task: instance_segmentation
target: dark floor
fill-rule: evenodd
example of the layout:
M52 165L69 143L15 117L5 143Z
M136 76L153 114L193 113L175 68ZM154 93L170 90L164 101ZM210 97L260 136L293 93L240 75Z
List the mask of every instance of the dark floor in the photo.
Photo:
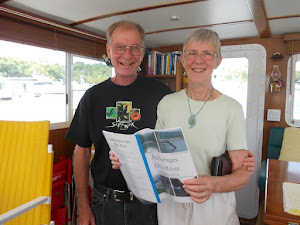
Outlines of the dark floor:
M263 221L263 212L264 204L262 201L259 206L259 210L258 215L256 218L250 220L246 219L240 218L240 225L265 225L265 223Z

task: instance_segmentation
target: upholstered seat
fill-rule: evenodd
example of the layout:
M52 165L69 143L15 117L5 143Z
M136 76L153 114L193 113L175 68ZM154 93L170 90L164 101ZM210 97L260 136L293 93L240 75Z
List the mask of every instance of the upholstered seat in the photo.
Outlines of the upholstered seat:
M279 158L282 144L284 132L285 127L272 127L270 131L268 146L267 158L272 159L277 159ZM258 176L258 186L261 191L265 191L266 174L267 160L264 160L261 165L261 167Z
M0 121L0 211L0 224L31 225L50 224L51 206L51 188L52 178L53 156L52 146L48 146L49 130L49 121L28 122L16 121Z

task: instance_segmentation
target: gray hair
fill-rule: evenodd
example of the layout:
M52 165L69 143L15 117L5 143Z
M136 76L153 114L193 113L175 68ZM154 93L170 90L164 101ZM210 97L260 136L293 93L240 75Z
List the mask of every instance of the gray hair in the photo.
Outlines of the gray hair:
M122 20L120 21L115 23L109 26L109 28L107 30L106 35L107 39L107 43L111 44L112 35L115 30L116 29L120 27L121 27L128 30L131 29L137 29L139 32L140 33L143 45L144 45L145 33L145 32L142 26L134 22L127 20Z
M210 42L212 42L215 47L217 51L217 57L221 57L221 43L219 37L217 33L211 30L207 29L198 29L189 34L189 35L186 39L183 45L183 51L184 53L187 43L193 42L197 43L206 44Z

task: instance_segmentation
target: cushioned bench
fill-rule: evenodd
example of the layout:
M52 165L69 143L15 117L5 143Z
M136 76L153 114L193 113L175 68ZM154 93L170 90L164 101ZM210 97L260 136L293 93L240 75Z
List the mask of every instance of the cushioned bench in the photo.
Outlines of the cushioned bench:
M272 159L277 159L279 158L282 145L283 138L284 132L285 127L272 127L270 131L269 141L268 146L267 158ZM261 167L258 176L258 186L261 191L265 191L266 174L267 160L264 160L261 165Z
M300 129L293 127L271 127L270 134L268 146L267 158L271 159L275 159L287 161L293 161L300 162ZM266 174L267 160L264 160L261 166L258 177L258 186L261 191L265 191Z

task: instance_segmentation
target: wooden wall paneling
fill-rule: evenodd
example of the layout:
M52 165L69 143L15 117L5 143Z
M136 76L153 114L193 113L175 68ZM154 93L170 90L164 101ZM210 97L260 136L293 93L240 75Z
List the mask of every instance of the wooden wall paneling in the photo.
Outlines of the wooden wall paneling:
M24 25L23 23L17 21L13 21L6 18L0 16L0 39L8 41L11 41L23 44L31 44L35 46L48 48L51 47L55 48L54 41L54 36L52 31L44 29L41 29L37 27ZM23 28L26 27L26 29Z
M67 128L62 129L50 130L49 137L49 144L51 144L53 145L54 157L54 163L58 161L59 159L59 157L64 156L70 159L72 159L73 152L75 148L75 144L71 142L64 138L67 131Z
M39 25L32 23L21 21L17 19L4 16L0 14L0 40L12 41L18 43L25 44L62 51L97 58L103 57L101 56L106 53L106 46L105 48L106 41L99 41L95 39L90 39L81 35L78 35L61 31L54 28L42 27Z
M299 54L300 52L300 41L298 40L294 41L287 41L286 54L292 55L293 54Z
M177 60L180 60L175 63L177 63L176 68L177 66L176 73L176 91L180 91L183 87L183 77L184 69L181 63L180 59Z
M94 41L70 35L61 34L59 33L55 33L55 38L57 39L56 48L56 49L60 49L70 53L78 54L97 58L101 58L104 53L106 53L106 48L105 44L100 44Z
M285 41L292 41L295 40L293 41L298 40L299 42L300 38L300 33L290 33L288 34L284 34L283 37Z

